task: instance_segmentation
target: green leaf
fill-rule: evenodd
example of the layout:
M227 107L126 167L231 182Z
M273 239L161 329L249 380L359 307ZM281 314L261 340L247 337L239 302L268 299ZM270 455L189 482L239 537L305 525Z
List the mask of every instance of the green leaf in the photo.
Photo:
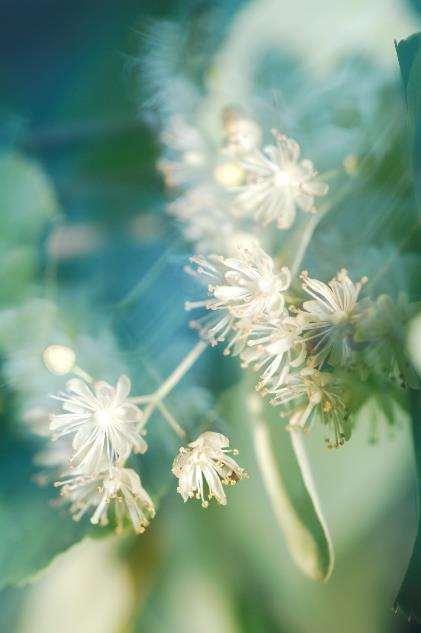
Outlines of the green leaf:
M421 192L420 176L421 172L421 32L397 43L396 47L398 59L401 70L409 120L409 129L411 137L415 192L420 210ZM416 619L421 623L421 607L419 597L419 590L421 582L421 537L419 517L418 519L417 535L410 563L396 599L396 609L402 609L409 619ZM419 422L419 415L421 400L419 391L411 391L411 410L415 457L416 458L418 486L418 507L421 482L421 428ZM418 227L420 222L420 211L418 215Z
M26 581L43 568L58 554L79 540L86 531L86 524L72 522L64 508L53 507L51 503L58 494L51 488L42 488L32 481L31 453L27 444L16 441L4 442L0 463L0 588Z
M47 177L38 164L17 154L7 153L0 156L0 180L1 184L0 197L0 209L2 220L2 242L23 243L32 243L39 238L46 222L58 212L58 205L52 185Z

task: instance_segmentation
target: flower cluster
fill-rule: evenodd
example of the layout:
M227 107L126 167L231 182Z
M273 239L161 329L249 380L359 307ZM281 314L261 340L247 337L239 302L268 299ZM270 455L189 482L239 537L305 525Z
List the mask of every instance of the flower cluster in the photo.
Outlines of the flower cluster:
M109 510L113 505L117 529L121 529L127 516L137 533L143 532L155 512L153 502L142 486L139 476L133 469L124 466L131 453L144 453L147 449L142 426L143 414L137 405L132 402L129 396L131 388L130 379L124 375L120 376L115 387L104 381L95 381L75 365L75 356L72 350L63 346L51 345L44 351L44 362L51 372L60 375L72 372L79 375L68 380L64 391L52 397L61 404L61 411L50 415L50 427L51 439L67 449L61 453L69 459L61 480L54 484L61 489L62 498L70 504L70 511L76 521L92 509L91 523L103 525L108 524Z
M49 434L58 450L45 450L40 456L39 465L60 469L60 479L54 483L61 491L61 496L69 505L73 518L77 521L90 512L92 524L103 526L108 525L111 515L118 531L122 531L127 518L136 533L142 533L155 515L154 503L142 485L138 473L125 464L133 453L144 453L148 448L144 438L146 423L156 405L175 432L184 437L184 432L160 400L159 394L166 382L154 393L146 396L130 397L131 381L126 375L120 376L115 387L104 381L96 381L76 365L76 357L72 349L59 345L50 345L43 353L44 363L51 373L58 375L76 374L66 382L65 390L52 397L61 404L61 411L50 413ZM174 463L173 472L180 480L179 491L184 500L199 494L205 508L209 503L205 501L203 479L208 483L208 499L215 498L220 504L227 504L222 484L233 484L247 475L228 453L237 453L229 450L229 439L217 433L204 432L186 448L182 448ZM39 435L46 415L46 408L30 412L27 421ZM167 384L175 385L185 370L179 367L188 366L185 359L170 377ZM39 476L39 483L45 482L45 474ZM139 408L138 403L146 404L144 411Z
M297 209L310 213L316 213L316 200L328 193L328 185L318 179L316 170L310 160L300 158L300 147L296 141L273 129L274 144L262 145L263 132L258 123L235 108L227 108L222 113L220 138L215 140L206 138L199 128L189 125L180 117L172 118L161 137L165 150L164 157L159 161L158 166L168 186L179 191L176 199L168 205L168 212L182 222L186 238L194 243L196 252L203 253L218 252L228 255L232 254L239 241L243 242L245 235L251 237L262 236L262 227L273 222L282 230L290 228L294 221Z
M270 404L282 407L282 414L289 417L288 429L296 428L309 429L316 419L320 420L327 434L326 442L329 447L340 447L349 436L349 411L345 384L331 372L337 364L346 367L351 365L356 346L354 337L357 328L367 309L366 304L358 300L361 289L366 282L366 277L354 283L343 268L328 284L309 277L306 271L301 274L302 288L311 298L297 308L296 301L291 301L290 273L287 267L277 268L273 259L255 242L252 248L238 249L237 259L213 255L191 258L196 267L193 274L207 285L207 298L196 302L187 302L186 309L201 308L209 312L191 323L211 345L228 341L223 352L239 355L243 367L250 367L260 374L257 387L262 395L270 394Z

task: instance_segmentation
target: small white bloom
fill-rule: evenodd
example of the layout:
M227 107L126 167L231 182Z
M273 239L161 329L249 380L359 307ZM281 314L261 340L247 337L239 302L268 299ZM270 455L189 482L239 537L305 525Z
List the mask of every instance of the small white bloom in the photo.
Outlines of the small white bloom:
M306 357L305 343L300 339L301 327L300 320L284 314L276 318L272 318L255 325L246 346L240 356L243 368L251 365L254 370L259 372L263 369L257 386L259 390L267 387L276 388L282 385L291 368L301 367Z
M273 390L274 396L270 403L275 406L287 406L289 410L289 423L287 429L299 428L305 430L309 430L316 419L320 420L325 429L327 435L325 440L328 448L339 448L349 437L349 430L346 424L348 417L343 388L331 373L321 372L310 366L297 373L288 375L283 386ZM282 417L288 415L283 411Z
M236 454L236 450L229 450L229 439L220 433L210 432L204 432L196 440L188 444L187 448L181 448L173 463L172 472L179 480L178 491L185 502L191 498L201 499L202 506L206 508L212 498L222 505L226 505L227 500L223 485L233 485L238 481L247 477L247 474L228 453Z
M190 259L197 267L195 274L208 285L209 298L195 303L188 303L186 308L203 307L213 310L229 310L230 314L237 319L243 319L254 321L265 315L284 310L284 299L283 292L289 287L291 279L289 269L285 267L276 272L274 260L262 250L258 244L254 243L245 248L238 247L238 257L225 257L214 255L206 257L194 257Z
M54 484L61 487L61 496L70 503L70 511L76 521L80 520L86 513L94 509L91 519L91 523L106 526L109 522L109 512L111 505L114 510L117 531L122 531L126 517L130 520L136 533L142 533L149 524L150 519L154 518L155 512L154 505L150 497L143 487L137 473L132 469L115 466L110 469L92 477L76 474L61 482Z
M95 382L92 387L79 378L70 379L66 384L66 390L55 398L62 402L63 414L51 414L50 429L54 432L53 440L74 433L73 447L76 451L72 458L72 462L82 473L93 474L106 465L110 465L118 458L125 459L132 450L142 453L148 448L138 429L142 419L142 412L128 398L131 386L129 378L123 374L118 380L115 388L104 381Z
M301 275L303 289L314 299L303 302L303 309L300 313L303 321L303 336L317 365L321 366L326 359L334 363L344 363L352 353L351 342L352 327L361 316L361 306L358 302L359 295L363 285L368 281L366 277L355 283L350 279L345 269L341 269L336 276L328 284L309 277L306 270Z
M202 337L212 345L230 338L230 342L225 350L225 354L233 353L235 355L241 352L253 327L262 317L284 311L284 298L283 293L289 286L291 280L289 269L285 267L276 272L273 259L263 251L255 241L246 248L238 248L238 257L224 257L215 255L194 257L190 259L197 267L196 271L190 271L202 281L207 284L210 297L196 302L186 302L186 309L205 308L213 313L191 322L191 326L198 330Z
M74 367L76 360L75 352L69 347L61 345L50 345L43 351L43 361L47 369L52 373L58 375L64 375L71 372Z
M295 218L297 207L306 212L315 212L315 197L324 196L328 190L328 185L316 179L317 174L310 160L299 160L300 148L296 141L274 131L276 145L268 145L261 151L256 149L243 160L242 164L248 175L248 183L238 189L237 203L250 212L265 225L273 221L277 222L278 229L286 229L291 226Z

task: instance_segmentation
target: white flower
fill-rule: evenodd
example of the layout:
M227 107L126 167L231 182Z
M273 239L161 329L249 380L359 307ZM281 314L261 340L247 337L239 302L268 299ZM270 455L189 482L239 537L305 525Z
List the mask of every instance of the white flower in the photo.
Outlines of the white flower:
M89 477L77 474L64 481L54 484L62 488L61 493L62 497L70 503L70 511L76 521L80 520L86 513L94 508L90 523L106 526L109 522L109 510L113 505L117 530L122 531L126 517L130 520L136 533L142 533L149 524L149 520L154 517L155 513L154 505L149 495L142 486L138 474L132 469L117 466L113 466L111 470L104 471L96 476Z
M78 470L87 474L94 474L119 458L125 459L133 449L136 452L143 452L148 448L138 429L142 419L142 413L128 398L131 386L129 378L123 374L118 380L115 388L104 381L94 382L92 387L79 378L70 379L66 384L66 391L55 398L62 402L63 413L51 415L50 428L54 433L53 440L74 433L73 447L76 451L72 458L73 465L77 466Z
M245 208L248 212L253 212L256 218L266 224L276 220L279 229L286 229L291 226L295 218L297 207L306 212L315 212L315 197L324 196L328 190L328 185L316 179L317 174L310 160L299 160L300 148L296 141L274 131L276 145L268 145L261 151L257 149L243 160L242 164L248 175L248 184L238 189L237 203Z
M254 370L260 372L263 368L257 388L262 389L267 387L276 388L282 385L291 368L296 368L302 365L306 357L305 343L300 339L301 325L299 320L284 314L276 318L269 319L255 325L245 348L241 353L242 366L247 368L250 364Z
M349 437L349 429L347 425L348 415L344 397L344 388L331 373L321 372L310 366L297 373L288 375L283 386L273 390L274 396L271 401L272 405L276 406L280 405L289 407L289 423L287 429L299 428L305 430L309 430L316 419L320 420L325 429L327 435L325 440L328 448L339 448ZM282 417L288 415L283 411ZM292 409L288 406L292 404Z
M246 478L247 474L228 453L236 454L236 450L229 450L229 439L220 433L210 432L204 432L196 440L188 444L187 448L181 448L173 463L172 472L179 480L178 491L185 502L191 498L201 499L202 506L206 508L213 497L221 505L226 505L227 501L223 485L233 485L241 479Z
M325 360L329 360L332 364L343 363L350 358L352 351L352 329L356 322L361 316L361 306L358 302L359 295L362 287L367 281L366 276L356 283L352 282L345 269L341 269L336 276L327 284L309 277L307 271L303 271L301 275L303 289L314 299L303 302L303 310L300 314L303 320L303 337L317 365L321 366Z
M207 284L210 297L202 301L186 303L186 309L202 307L211 310L223 311L221 319L224 323L224 327L231 327L232 318L251 323L259 320L262 316L283 311L284 307L284 300L283 293L289 286L291 278L289 268L283 267L277 272L272 258L264 252L256 242L247 248L238 248L238 258L213 255L206 257L197 256L190 259L197 267L194 274Z

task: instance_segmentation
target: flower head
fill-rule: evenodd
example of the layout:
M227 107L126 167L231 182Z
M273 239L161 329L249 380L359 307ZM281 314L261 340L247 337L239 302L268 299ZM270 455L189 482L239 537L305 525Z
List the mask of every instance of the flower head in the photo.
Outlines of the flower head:
M317 418L320 421L326 432L326 443L328 448L339 448L349 437L349 429L347 425L348 415L347 408L345 403L343 387L330 372L321 372L313 367L309 366L299 372L287 376L284 385L273 390L274 396L270 403L275 406L282 405L287 406L289 418L288 430L299 428L309 430ZM282 412L283 417L288 414Z
M229 439L221 434L213 432L204 432L196 440L188 444L187 448L181 448L173 463L172 472L179 480L178 491L185 502L190 498L201 499L203 507L207 507L212 498L222 505L226 505L227 501L223 485L233 485L238 481L248 476L247 474L228 453L236 454L236 451L229 449Z
M345 269L341 269L335 278L327 284L309 277L306 270L301 275L303 290L313 298L303 303L303 310L301 314L303 321L303 337L318 366L328 359L332 363L343 363L351 356L352 330L354 325L361 316L361 304L357 302L362 287L367 281L366 277L355 283L350 279Z
M235 328L240 332L250 327L262 317L284 309L284 300L283 293L290 285L290 273L287 267L282 268L277 272L272 258L268 255L255 242L247 248L238 248L238 258L212 255L205 257L195 257L190 260L198 267L193 273L208 285L209 298L196 302L187 302L186 309L199 308L220 312L216 324L212 320L212 326L205 325L201 330L205 337L214 342L222 340Z
M107 470L94 476L88 476L76 474L64 481L54 484L61 487L61 496L70 503L70 511L76 521L80 520L87 512L94 508L90 523L106 526L109 522L109 509L113 506L117 528L118 532L122 530L126 517L130 519L136 533L142 533L149 524L149 520L154 517L155 512L154 505L149 495L142 486L138 474L132 469L117 466L113 466L111 470Z
M83 379L73 378L66 383L66 391L54 397L61 402L64 413L50 415L50 429L54 432L53 439L60 438L74 433L73 447L76 451L71 460L81 473L94 474L117 459L125 459L131 451L144 452L147 446L138 429L142 419L142 413L128 398L131 386L129 377L121 375L115 388L104 381L95 382L91 387Z
M261 220L264 225L276 220L279 229L286 229L291 226L295 218L297 207L306 212L315 212L315 197L324 196L328 190L328 185L317 180L317 174L310 160L299 160L300 154L300 148L297 142L273 130L277 145L269 145L261 151L256 149L243 160L242 164L248 174L248 183L240 188L236 201L247 210L254 213L256 219Z
M276 388L282 385L291 368L301 367L306 357L305 345L300 338L301 328L299 320L284 313L278 317L271 318L255 325L247 343L240 356L243 367L251 366L255 371L262 372L257 386L259 390L265 388Z

